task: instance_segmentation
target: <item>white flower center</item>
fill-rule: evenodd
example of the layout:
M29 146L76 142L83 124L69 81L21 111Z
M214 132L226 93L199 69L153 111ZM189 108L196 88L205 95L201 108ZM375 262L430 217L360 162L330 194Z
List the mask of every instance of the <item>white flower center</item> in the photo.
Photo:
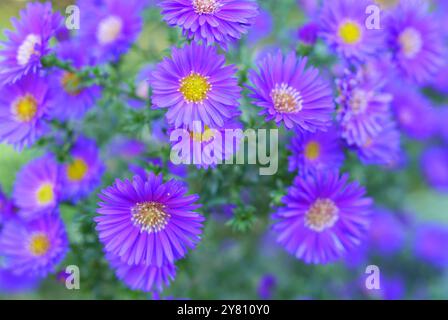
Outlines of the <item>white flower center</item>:
M401 47L401 51L406 57L410 59L414 57L421 52L423 45L423 40L420 32L412 27L408 27L400 35L398 40Z
M122 32L123 26L123 22L121 18L116 16L110 16L103 19L99 24L97 32L97 38L98 42L102 45L106 45L110 44L114 42L118 39Z
M41 44L41 37L35 34L29 34L22 43L18 49L16 59L17 59L17 63L21 66L28 64L32 56L33 55L37 55L40 53L36 50L36 46Z
M321 232L328 228L330 228L338 221L339 217L339 210L335 203L330 199L318 199L312 204L308 210L305 215L305 226L314 231Z
M280 84L276 84L270 95L272 99L275 108L278 112L283 113L292 113L299 112L303 107L303 100L301 94L294 88L284 83Z
M192 0L193 7L196 13L200 15L205 14L211 14L215 13L220 6L220 4L218 0Z

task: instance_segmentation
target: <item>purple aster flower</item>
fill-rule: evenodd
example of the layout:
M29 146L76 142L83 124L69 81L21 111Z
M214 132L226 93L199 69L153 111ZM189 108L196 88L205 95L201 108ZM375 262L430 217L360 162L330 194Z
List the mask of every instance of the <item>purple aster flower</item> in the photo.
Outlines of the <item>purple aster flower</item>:
M129 160L140 156L144 153L146 149L146 145L142 142L136 139L131 139L124 136L115 136L112 140L107 147L108 151L107 150L108 158L114 158L119 157L124 158Z
M111 266L115 270L117 277L121 280L131 289L147 292L162 291L164 286L168 286L171 281L175 278L176 268L173 264L169 263L160 267L153 265L147 265L143 264L135 265L128 265L115 256L107 253L106 257L109 261Z
M249 43L254 44L267 37L271 34L273 27L273 19L271 14L266 10L260 8L260 13L255 19L253 26L248 33L247 38Z
M319 171L312 175L301 178L297 177L294 181L293 186L288 189L288 193L282 200L285 206L280 208L273 216L276 221L273 227L278 234L277 241L296 257L303 260L307 263L323 264L335 261L361 244L362 239L367 235L370 219L370 208L373 200L365 197L365 189L356 182L349 183L347 174L340 176L338 172L332 171L323 173Z
M168 24L173 27L178 26L182 28L184 36L195 41L200 41L204 44L211 45L215 43L219 44L221 47L226 48L228 44L241 38L253 24L256 16L258 15L258 6L256 2L251 0L166 0L159 3L162 9L161 13Z
M238 81L235 75L236 67L232 65L225 66L225 56L217 54L217 48L194 44L185 45L182 49L172 48L172 59L166 58L158 65L152 75L150 82L153 89L152 101L156 108L169 108L166 116L168 123L177 127L186 126L191 128L194 121L200 121L210 127L222 127L225 121L231 119L238 109L241 89L238 85Z
M100 4L89 3L84 0L81 4L81 11L87 13L80 16L82 27L79 35L81 43L88 44L93 56L96 57L96 62L116 61L122 54L126 53L131 46L136 40L143 26L143 21L140 15L142 7L142 3L138 0L105 0Z
M405 134L411 138L419 140L424 140L429 138L434 134L437 129L435 115L435 111L429 100L419 92L417 87L415 87L403 84L399 85L395 84L388 89L393 95L392 110L399 127Z
M448 142L448 125L447 127L448 119L448 106L443 106L445 107L440 108L436 114L436 119L438 119L438 123L437 125L438 131L440 135L444 140L447 144Z
M386 166L391 168L395 168L402 164L404 155L401 146L401 136L394 121L389 119L381 122L382 127L378 133L368 138L363 145L358 145L352 146L362 163L368 165L373 165Z
M376 252L382 255L391 255L402 249L405 241L405 231L404 226L394 213L383 209L376 209L372 216L371 225L368 238L368 246Z
M428 12L428 2L420 0L408 0L401 2L389 17L387 24L389 46L392 48L395 61L402 73L408 78L420 83L430 80L444 63L444 51L440 26L436 23L437 19Z
M363 61L378 54L384 47L384 31L380 29L367 28L366 23L367 16L366 13L366 8L374 3L369 0L333 0L331 1L325 1L320 15L321 35L328 45L335 51L346 58Z
M431 147L424 152L422 156L421 163L422 170L425 177L429 185L436 189L444 192L448 192L448 148L435 147Z
M297 58L293 51L284 58L280 51L275 55L269 55L259 63L259 74L254 70L250 71L249 76L252 86L248 88L252 91L249 96L254 99L257 106L263 108L259 115L266 115L266 120L273 120L278 124L282 121L287 129L296 128L307 131L325 130L331 123L332 114L334 110L334 105L332 97L332 91L328 82L323 80L319 75L319 71L312 67L306 68L307 58Z
M39 277L27 275L26 274L18 275L14 274L11 270L5 269L0 268L0 293L9 294L17 294L32 291L38 286L39 282Z
M337 169L343 165L344 157L342 143L338 129L332 125L327 132L323 132L321 131L313 133L307 132L295 132L290 143L287 147L293 154L289 157L289 170L294 171L298 170L301 175L307 174L313 171L317 170L321 171Z
M445 95L448 95L448 63L446 63L441 67L439 68L433 79L430 84L432 88Z
M393 96L382 91L384 83L368 79L364 71L360 70L355 73L346 71L344 76L336 81L339 93L337 100L340 106L337 117L342 129L342 137L346 140L349 145L354 145L363 146L373 137L383 130L382 124L386 118L390 116L390 104Z
M448 264L448 251L445 249L448 242L448 227L436 224L423 224L418 227L414 242L414 251L416 256L426 262L438 267L446 267Z
M96 100L100 97L101 93L100 87L96 85L90 86L83 85L81 76L75 72L56 70L50 74L50 81L54 94L54 103L55 107L53 113L53 117L63 121L82 118L87 111L95 105ZM88 56L83 50L83 45L77 41L71 41L62 43L58 46L57 55L60 60L70 62L73 67L78 70L89 65Z
M366 295L372 298L384 300L401 300L405 297L406 289L404 280L400 277L392 277L384 276L381 273L380 280L380 289L376 289L368 290L365 285L366 276L361 279L360 283L361 287Z
M17 275L27 275L44 277L49 273L54 272L56 267L63 259L68 249L68 241L64 225L57 212L53 212L42 216L29 222L25 222L17 220L10 220L4 227L0 239L0 251L5 259L7 268Z
M265 274L261 279L258 286L258 294L259 298L264 300L268 300L272 298L272 292L275 288L277 284L277 281L275 276L271 274Z
M308 46L312 46L316 43L319 31L320 31L319 26L317 23L313 22L308 22L310 23L305 24L299 28L298 33L298 39L304 44Z
M59 179L59 167L56 161L52 155L47 155L33 160L21 169L17 176L14 187L13 196L14 202L20 210L19 215L24 218L29 219L37 217L45 213L50 212L55 209L58 203L60 190Z
M151 131L152 137L160 143L169 143L169 137L167 132L168 130L168 125L165 118L160 118L151 122Z
M230 159L238 152L241 140L243 139L242 126L237 120L233 119L227 122L220 128L211 128L202 124L199 122L195 122L192 129L183 128L173 129L170 133L170 138L172 143L171 156L177 155L179 159L174 163L190 164L194 164L201 168L215 167L217 164L221 164Z
M15 29L14 31L6 30L7 41L1 43L2 48L0 51L0 83L4 84L16 81L29 74L37 74L42 66L40 58L50 53L49 42L62 23L62 16L58 13L53 13L51 3L42 4L37 2L28 3L26 8L20 11L20 19L12 18L11 22Z
M116 256L129 265L165 266L185 256L189 248L194 248L200 239L203 217L194 211L200 207L195 202L200 198L196 195L185 195L188 188L181 182L173 180L163 183L161 175L150 173L146 180L139 176L135 176L132 181L126 180L116 180L115 184L107 188L99 195L102 201L98 210L99 216L95 218L100 240L103 244L106 251Z
M11 218L15 215L15 212L13 204L11 200L4 194L0 184L0 230L3 223Z
M142 101L137 99L128 99L128 103L132 108L139 109L145 107L147 104L147 102L150 98L150 88L149 79L154 68L154 64L148 64L143 67L139 72L136 77L135 86L135 95L146 101Z
M61 187L63 199L75 202L88 196L93 190L99 186L103 174L105 170L105 166L103 162L100 158L99 151L95 141L84 137L79 137L73 146L69 153L71 160L62 166L61 170L62 188Z
M30 146L48 130L48 127L44 120L47 119L53 105L52 95L44 79L37 76L30 75L23 78L14 84L3 86L0 89L0 143L6 143L14 145L16 149L20 150L24 147Z
M297 3L300 9L304 11L306 15L310 16L311 17L315 17L318 13L320 11L321 1L319 0L297 0Z

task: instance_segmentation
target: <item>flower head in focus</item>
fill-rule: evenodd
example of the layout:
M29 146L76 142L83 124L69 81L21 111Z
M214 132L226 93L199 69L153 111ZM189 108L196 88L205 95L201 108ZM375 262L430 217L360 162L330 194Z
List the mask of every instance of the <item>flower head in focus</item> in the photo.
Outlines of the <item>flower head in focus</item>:
M255 104L262 109L259 115L264 115L267 121L274 120L277 124L283 123L287 129L297 128L298 130L314 132L318 130L324 130L331 125L332 114L334 111L334 103L332 97L332 91L329 83L319 76L319 71L313 67L307 67L307 58L297 58L293 52L284 57L280 51L275 55L269 55L264 59L260 61L258 71L252 70L249 73L249 79L251 83L249 97L253 99Z
M166 58L158 65L153 73L150 81L153 91L152 102L156 108L168 108L166 115L167 122L177 128L185 126L191 129L194 121L199 121L210 127L222 127L226 120L231 119L238 110L241 89L238 85L238 81L236 77L236 67L232 65L225 66L225 57L217 53L217 48L192 43L180 48L172 48L171 58Z
M200 239L201 229L204 218L194 211L200 206L194 203L200 198L196 195L186 195L187 189L184 183L174 180L163 183L161 175L150 174L145 178L137 175L132 180L116 181L114 185L104 189L100 195L101 200L98 211L99 215L95 219L100 240L103 244L106 252L112 254L126 264L131 265L142 265L162 267L172 263L186 255L188 249L194 248Z
M348 174L340 176L337 171L319 172L315 174L296 178L292 186L288 189L288 193L282 200L284 205L272 217L276 221L273 227L277 234L277 240L286 250L297 258L303 260L307 263L324 264L334 261L345 255L361 244L367 233L370 222L370 214L372 202L370 198L365 197L365 189L355 182L348 182Z

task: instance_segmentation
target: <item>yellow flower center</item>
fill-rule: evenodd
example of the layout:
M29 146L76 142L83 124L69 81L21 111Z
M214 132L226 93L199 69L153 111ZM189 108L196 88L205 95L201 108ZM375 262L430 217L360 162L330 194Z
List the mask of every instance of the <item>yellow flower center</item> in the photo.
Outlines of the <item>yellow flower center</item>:
M38 54L38 51L36 51L36 46L41 44L41 39L39 35L33 34L29 34L22 43L18 49L17 53L16 58L18 65L23 66L29 63L30 60L33 55Z
M219 1L215 0L193 0L192 2L195 13L200 14L198 15L205 14L211 14L215 13L220 6Z
M211 90L211 85L208 81L207 77L205 77L197 73L193 72L189 75L180 80L180 86L179 90L183 95L185 100L188 102L200 103L204 101L207 97L208 92Z
M200 142L207 142L214 138L216 130L215 132L215 130L208 127L209 126L204 125L204 131L202 132L193 130L190 134L191 138L195 141Z
M131 210L132 217L131 219L134 224L135 225L140 227L142 232L145 231L149 233L156 232L156 233L164 229L168 222L170 215L164 211L165 206L157 202L151 202L137 203Z
M39 188L36 193L36 197L38 204L43 206L48 204L52 202L54 199L54 188L52 184L50 183L43 183Z
M37 102L35 98L30 94L26 94L26 95L16 100L13 104L13 112L17 119L22 122L28 122L32 120L35 116L37 112Z
M35 256L42 256L48 253L48 252L50 248L50 241L47 235L40 233L32 236L29 245L29 251Z
M305 156L307 159L312 161L317 159L320 155L320 144L314 141L310 141L312 142L308 142L305 148Z
M300 111L303 107L303 101L301 96L299 92L294 88L284 83L280 84L276 84L270 95L272 99L275 108L278 112L283 113L295 113Z
M331 228L337 221L339 217L339 210L331 199L317 199L311 206L307 212L305 216L305 226L314 231L321 232L328 228Z
M106 45L110 44L114 42L118 39L122 32L123 26L123 22L121 18L117 16L110 16L103 19L99 24L97 32L97 38L98 42L102 45Z
M78 158L79 159L76 159L71 163L67 166L67 175L68 179L74 182L78 182L84 179L88 171L88 166L86 162L82 159Z
M361 40L362 32L361 26L357 22L351 21L346 21L339 26L338 34L342 41L346 44L352 45L357 43Z
M404 30L400 35L398 41L400 45L402 53L408 58L414 58L417 54L421 52L423 45L423 41L420 32L413 28L409 27Z
M75 95L74 96L78 95L81 91L80 86L81 80L79 76L75 73L69 72L64 72L62 76L61 81L63 87L65 91L71 95Z

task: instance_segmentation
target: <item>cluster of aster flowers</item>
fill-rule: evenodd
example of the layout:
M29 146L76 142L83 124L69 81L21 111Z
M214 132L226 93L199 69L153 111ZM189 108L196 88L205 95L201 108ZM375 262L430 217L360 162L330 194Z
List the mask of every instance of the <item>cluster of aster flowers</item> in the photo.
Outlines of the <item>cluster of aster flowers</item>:
M249 204L259 190L226 184L227 172L243 176L239 168L221 173L221 163L246 150L240 146L243 137L237 134L231 142L223 138L228 130L258 129L260 122L281 132L280 156L285 155L280 175L293 182L287 189L278 177L272 185L281 186L281 196L268 203L275 240L291 255L307 264L325 264L343 260L349 267L365 262L371 253L393 258L405 245L405 227L415 228L413 249L415 256L437 267L445 267L448 262L443 246L448 240L447 228L406 220L407 214L383 208L381 201L374 201L366 180L351 167L396 170L407 166L409 142L422 142L421 171L430 187L442 192L448 191L447 107L436 107L422 86L444 95L445 51L439 17L421 0L402 0L389 7L382 7L377 21L367 22L366 8L382 1L363 0L297 1L310 20L300 27L293 45L282 51L279 44L250 55L244 52L246 43L252 50L273 28L273 18L256 0L159 0L156 15L169 26L172 47L152 60L136 40L144 29L144 9L153 3L136 0L78 0L77 4L82 12L79 31L67 32L61 15L48 3L30 3L20 13L20 19L12 19L13 30L6 31L6 41L0 44L0 143L11 145L17 150L36 147L44 150L44 155L31 160L17 174L11 197L0 189L0 290L7 286L9 291L33 288L47 275L56 271L70 248L60 205L84 208L77 215L84 215L100 244L101 255L118 278L130 289L152 293L157 297L174 279L181 260L200 243L207 211L220 207L235 228L244 231L255 219L252 213L258 209ZM120 69L127 53L132 50L142 52L145 60L134 80ZM270 274L260 279L259 296L269 299L277 285L276 277ZM402 279L390 277L380 294L384 299L402 292ZM197 165L191 170L166 160L169 151L185 163ZM105 175L121 165L123 161L130 178ZM121 128L121 118L131 118L132 127ZM96 197L91 194L101 185L103 190ZM231 181L253 181L245 176ZM114 108L120 102L131 108ZM108 145L107 153L101 153L102 145ZM333 55L337 63L324 60ZM226 192L233 198L222 200Z

